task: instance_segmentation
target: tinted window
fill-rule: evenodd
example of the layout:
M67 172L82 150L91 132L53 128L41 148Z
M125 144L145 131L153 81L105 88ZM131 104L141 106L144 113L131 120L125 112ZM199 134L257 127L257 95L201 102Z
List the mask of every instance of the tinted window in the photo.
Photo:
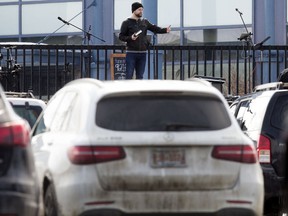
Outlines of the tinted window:
M74 100L76 97L77 93L73 92L63 92L59 93L50 100L39 122L34 131L33 136L43 132L47 130L54 131L59 131L65 129L69 123L69 118L70 120Z
M155 95L116 97L105 98L99 101L96 112L96 124L101 127L108 129L120 131L184 131L213 130L222 129L229 126L231 123L226 109L220 100L210 97L174 95L168 95L167 94Z
M288 96L287 94L285 95L279 96L276 101L275 105L273 107L271 122L271 124L275 127L280 129L284 127L287 128L287 125L283 125L284 123L287 124L288 112Z
M262 124L266 110L267 105L269 101L270 97L257 97L250 100L246 100L239 103L239 106L238 111L236 115L237 120L241 123L241 126L242 130L246 131L246 130L250 131L255 130L260 130L262 126Z
M37 119L40 114L42 110L42 108L38 106L33 106L27 105L29 106L17 105L13 105L13 108L16 113L21 117L27 120L31 128L32 128Z
M236 118L238 119L243 117L244 113L246 110L250 102L250 100L246 100L241 102L240 102L236 113L235 114ZM235 109L236 111L236 108Z
M64 129L69 125L69 121L71 117L72 110L75 100L77 93L75 92L65 92L64 95L61 100L60 104L54 112L53 115L53 120L50 126L50 130L53 131L59 131Z
M44 113L41 117L41 118L37 124L33 134L33 136L38 134L42 133L47 130L50 130L53 118L54 118L54 114L56 113L60 103L61 103L63 96L63 94L57 95L51 98L48 104L49 106L46 107Z

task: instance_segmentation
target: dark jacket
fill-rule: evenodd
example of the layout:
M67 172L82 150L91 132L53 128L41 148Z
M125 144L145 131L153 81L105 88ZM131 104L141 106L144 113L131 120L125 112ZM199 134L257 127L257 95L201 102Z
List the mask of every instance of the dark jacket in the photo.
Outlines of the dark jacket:
M147 37L147 30L151 31L154 33L161 33L159 34L167 33L167 28L161 28L156 25L152 24L146 19L141 19L137 20L130 18L129 18L123 22L121 26L119 37L120 40L126 42L127 48L127 50L132 51L146 51L150 43ZM135 41L131 39L132 34L133 34L139 31L140 30L142 30L142 32Z

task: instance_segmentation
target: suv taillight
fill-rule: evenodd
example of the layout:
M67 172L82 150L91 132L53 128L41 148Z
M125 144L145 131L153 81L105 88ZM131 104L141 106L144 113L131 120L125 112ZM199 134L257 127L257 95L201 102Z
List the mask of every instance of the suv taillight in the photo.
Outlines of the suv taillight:
M256 155L256 151L249 145L234 145L232 146L215 146L213 149L212 153L212 157L219 159L232 161L244 163L256 163L257 159Z
M0 125L0 146L5 146L3 145L10 146L14 145L18 146L25 147L30 143L30 133L26 126L22 122L20 123L11 123Z
M123 148L119 146L74 146L70 148L68 152L68 156L70 160L73 164L82 165L83 165L106 162L111 161L123 159L126 156Z
M257 151L260 164L261 163L270 163L271 161L271 143L269 138L263 135L260 135L259 140L257 144Z

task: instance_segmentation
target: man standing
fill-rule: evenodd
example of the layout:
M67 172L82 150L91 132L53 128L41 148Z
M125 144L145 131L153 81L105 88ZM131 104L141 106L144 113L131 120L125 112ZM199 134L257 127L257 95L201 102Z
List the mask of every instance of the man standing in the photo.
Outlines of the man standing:
M170 26L166 28L161 28L156 25L152 24L146 19L141 19L143 14L143 6L140 2L136 2L131 5L132 13L131 17L122 22L119 37L120 40L126 42L126 79L132 79L135 68L136 74L136 79L143 79L143 75L145 70L147 49L149 45L149 42L147 36L147 30L151 31L156 34L157 33L163 34L164 33L169 33L171 30Z

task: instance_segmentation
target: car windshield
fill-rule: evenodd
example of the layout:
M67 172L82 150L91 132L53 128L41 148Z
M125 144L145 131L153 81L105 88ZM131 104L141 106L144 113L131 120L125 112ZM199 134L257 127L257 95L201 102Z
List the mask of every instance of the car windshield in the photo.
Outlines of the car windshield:
M102 128L120 131L193 131L216 130L222 129L228 127L231 123L227 111L222 103L219 99L212 97L185 95L170 95L166 93L165 94L149 95L122 96L112 97L106 97L99 101L96 112L96 124Z

